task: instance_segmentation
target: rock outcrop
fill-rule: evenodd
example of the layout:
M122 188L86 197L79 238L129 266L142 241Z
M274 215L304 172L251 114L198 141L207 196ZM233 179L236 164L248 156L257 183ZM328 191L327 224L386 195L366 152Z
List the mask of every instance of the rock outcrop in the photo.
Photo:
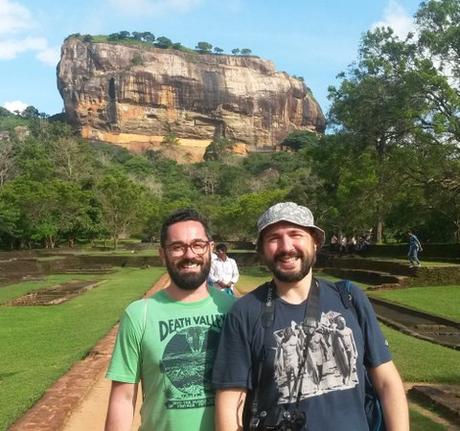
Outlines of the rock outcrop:
M191 160L199 160L210 142L217 137L224 137L233 141L238 152L275 150L291 130L301 129L324 132L325 120L319 105L303 82L283 72L277 72L272 62L254 57L197 54L174 50L106 43L84 42L72 36L64 42L57 70L58 88L63 98L67 115L80 129L83 137L121 145L135 151L158 148L172 138Z

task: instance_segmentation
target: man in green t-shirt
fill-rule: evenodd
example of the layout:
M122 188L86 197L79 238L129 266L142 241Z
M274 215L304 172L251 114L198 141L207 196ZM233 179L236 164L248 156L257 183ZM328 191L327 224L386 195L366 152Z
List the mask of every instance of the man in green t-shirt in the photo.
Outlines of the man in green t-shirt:
M172 431L189 429L207 431L214 430L214 392L211 386L212 367L224 318L234 301L232 297L207 286L213 244L205 220L193 209L178 210L169 216L163 224L160 237L160 255L166 267L171 280L168 287L149 298L136 301L129 305L121 318L120 327L107 377L112 380L112 386L106 423L106 431L122 431L131 429L138 384L142 380L143 402L141 410L141 431Z

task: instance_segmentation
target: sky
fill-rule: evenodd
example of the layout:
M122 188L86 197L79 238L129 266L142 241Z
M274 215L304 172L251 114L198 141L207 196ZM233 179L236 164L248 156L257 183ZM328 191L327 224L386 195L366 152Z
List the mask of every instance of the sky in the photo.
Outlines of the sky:
M56 86L56 69L63 40L70 34L108 34L120 31L149 31L157 37L162 35L193 49L199 41L206 41L228 53L235 48L250 48L253 54L273 61L277 70L303 77L326 114L328 108L327 89L329 85L337 85L336 76L356 60L361 37L367 30L383 25L392 27L397 34L403 37L413 28L413 16L419 6L420 0L97 0L0 0L0 105L12 111L21 110L30 105L50 115L61 112L64 104Z

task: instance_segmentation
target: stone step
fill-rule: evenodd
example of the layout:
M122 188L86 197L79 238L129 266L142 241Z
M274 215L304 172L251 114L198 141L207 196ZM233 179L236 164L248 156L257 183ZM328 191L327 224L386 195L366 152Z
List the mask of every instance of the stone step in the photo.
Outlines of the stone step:
M410 399L420 402L429 408L433 408L454 423L459 424L460 422L460 388L457 386L439 385L435 386L430 385L415 385L409 390L408 394Z
M356 281L374 285L385 285L387 284L401 287L407 284L409 277L392 274L387 272L363 269L338 268L334 267L325 267L322 272L338 277L349 279L353 281Z
M359 257L341 257L329 255L330 256L324 256L320 261L324 266L351 269L356 269L376 271L408 276L414 275L415 269L413 268L409 268L409 264L404 262L398 262L387 260L368 259Z

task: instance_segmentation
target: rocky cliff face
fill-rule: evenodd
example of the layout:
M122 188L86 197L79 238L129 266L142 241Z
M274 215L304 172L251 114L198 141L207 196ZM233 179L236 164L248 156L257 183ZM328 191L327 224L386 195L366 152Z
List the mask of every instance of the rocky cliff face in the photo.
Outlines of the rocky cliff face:
M75 38L69 38L62 47L61 60L57 69L58 88L64 100L65 110L73 122L80 127L82 136L124 146L135 151L141 151L149 148L158 149L166 136L178 138L178 146L193 160L200 160L207 145L216 137L225 137L235 142L234 150L241 152L274 150L290 131L300 129L322 132L326 122L319 106L303 83L283 72L276 72L273 62L253 57L196 54L155 48L143 48L105 43L87 43Z

